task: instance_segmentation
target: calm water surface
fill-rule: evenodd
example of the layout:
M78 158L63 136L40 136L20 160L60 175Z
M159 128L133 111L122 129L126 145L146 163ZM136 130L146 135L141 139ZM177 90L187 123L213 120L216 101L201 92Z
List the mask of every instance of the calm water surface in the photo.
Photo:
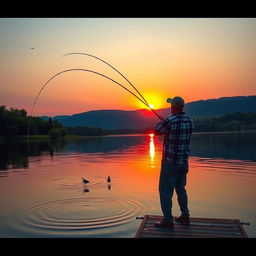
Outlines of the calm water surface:
M135 217L150 214L162 215L159 202L158 184L162 147L162 137L146 135L129 135L125 136L115 136L93 137L52 144L45 142L31 142L31 154L27 153L26 143L20 142L0 143L0 203L1 207L0 218L0 237L113 237L117 238L126 237L134 237L141 222ZM227 218L237 218L244 222L250 222L251 226L244 226L249 237L256 237L256 206L255 201L256 179L256 133L199 134L193 134L191 145L190 170L188 174L187 188L189 199L189 206L192 217ZM180 214L174 193L173 204L173 214L176 216ZM86 185L82 183L82 177L91 181ZM106 182L107 176L111 177L111 183Z

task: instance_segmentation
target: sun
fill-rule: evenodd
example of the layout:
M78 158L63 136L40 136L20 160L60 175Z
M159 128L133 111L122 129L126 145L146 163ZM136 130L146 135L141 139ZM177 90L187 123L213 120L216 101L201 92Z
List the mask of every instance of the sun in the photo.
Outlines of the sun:
M155 93L145 93L144 96L148 103L150 108L155 110L161 108L163 104L164 101L163 101L161 96L159 94ZM144 104L138 101L137 100L136 105L140 108L147 108Z

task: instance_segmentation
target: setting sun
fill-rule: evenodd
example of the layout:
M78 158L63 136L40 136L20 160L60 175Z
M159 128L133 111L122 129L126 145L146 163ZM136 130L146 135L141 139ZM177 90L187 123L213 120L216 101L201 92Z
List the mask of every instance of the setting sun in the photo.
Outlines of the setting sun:
M149 104L149 107L152 109L158 109L163 107L165 102L164 101L164 97L163 97L158 94L153 93L147 94L147 92L144 96L144 97ZM146 108L146 107L142 102L138 101L136 101L136 105L140 108Z

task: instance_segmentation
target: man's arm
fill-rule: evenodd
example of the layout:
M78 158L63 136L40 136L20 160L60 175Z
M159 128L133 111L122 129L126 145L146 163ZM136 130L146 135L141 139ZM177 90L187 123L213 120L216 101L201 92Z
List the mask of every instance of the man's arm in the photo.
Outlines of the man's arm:
M168 123L168 119L164 119L163 121L158 123L155 127L154 132L154 134L158 135L162 135L166 133L167 131L168 133L169 128Z

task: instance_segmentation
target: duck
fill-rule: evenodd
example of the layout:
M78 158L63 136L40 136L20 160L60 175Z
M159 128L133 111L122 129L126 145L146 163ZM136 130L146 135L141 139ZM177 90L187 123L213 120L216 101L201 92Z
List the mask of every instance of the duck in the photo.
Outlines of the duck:
M83 183L87 184L88 182L89 184L89 181L83 178L82 179Z
M111 182L111 180L110 176L108 176L107 181L107 182Z

